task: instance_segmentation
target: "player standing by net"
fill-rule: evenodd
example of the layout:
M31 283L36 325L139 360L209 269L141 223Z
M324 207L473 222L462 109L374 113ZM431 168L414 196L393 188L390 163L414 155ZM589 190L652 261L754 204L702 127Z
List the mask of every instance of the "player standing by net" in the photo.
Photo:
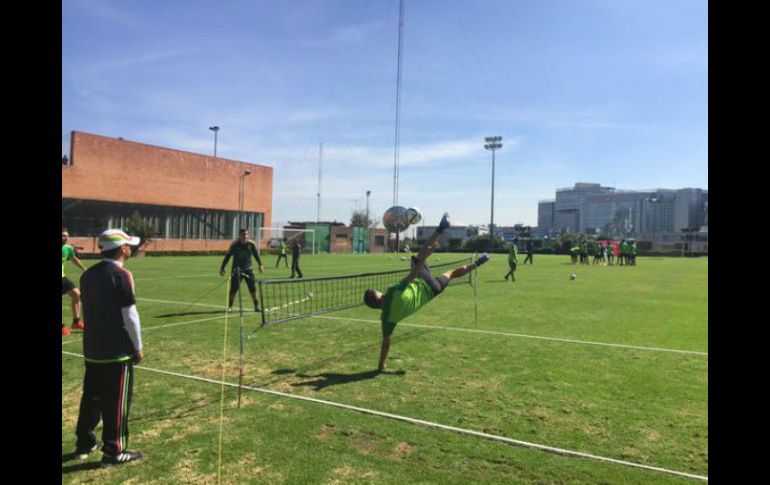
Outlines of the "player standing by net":
M62 295L66 294L70 295L72 312L72 329L84 329L84 324L80 320L81 299L80 292L76 285L65 276L65 263L70 260L83 271L87 270L77 257L74 247L68 244L69 235L66 228L62 228ZM63 335L67 335L71 333L62 322L61 329Z
M259 312L259 303L256 292L256 279L252 267L251 260L252 256L256 259L260 273L264 273L264 267L256 246L255 242L248 239L249 235L248 229L242 228L239 232L239 238L232 243L226 254L221 266L220 272L220 276L224 276L229 259L233 257L228 305L228 311L231 311L235 296L240 286L240 280L245 279L254 304L255 311Z
M417 257L412 257L412 266L410 274L399 283L389 288L383 294L373 289L367 289L364 294L364 302L371 308L381 310L381 317L382 339L380 357L377 371L381 372L385 370L385 364L390 348L391 336L398 322L406 318L418 310L440 294L446 287L451 279L462 277L490 259L485 252L473 263L461 266L453 270L447 271L437 278L433 277L425 261L436 248L438 238L443 231L450 227L449 215L445 212L437 229L428 239L421 249Z

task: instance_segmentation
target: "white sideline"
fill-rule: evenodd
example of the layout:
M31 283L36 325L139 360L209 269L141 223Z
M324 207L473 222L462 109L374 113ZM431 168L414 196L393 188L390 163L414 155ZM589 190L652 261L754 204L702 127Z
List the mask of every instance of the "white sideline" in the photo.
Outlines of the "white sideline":
M585 458L632 467L649 470L701 480L708 481L708 477L611 458L523 441L501 436L481 432L408 417L345 404L270 390L248 386L242 386L243 389L293 399L322 404L363 413L415 424L484 438L492 440L567 456ZM221 385L237 388L237 384L151 368L139 366L135 368L167 375L195 380L212 384ZM63 354L75 357L83 357L83 355L62 351Z
M621 344L597 342L553 337L511 333L484 330L416 324L404 323L399 323L399 325L422 328L447 330L464 332L488 334L515 337L538 339L572 343L633 349L684 354L708 356L708 353L696 351L690 351L674 349L649 347ZM309 316L308 318L334 319L373 323L381 323L377 320L370 320L318 315L316 316Z
M432 329L496 335L521 338L526 338L555 341L569 343L641 350L674 353L685 355L697 355L709 357L707 352L691 351L675 349L650 347L621 344L588 341L555 337L511 333L476 329L414 324L402 322L398 325ZM197 304L189 304L184 302L139 298L135 299L143 301L207 307L225 309L221 306L196 303ZM381 323L377 320L373 320L317 315L319 316L308 316L308 318L314 318L338 320L345 320L370 323Z

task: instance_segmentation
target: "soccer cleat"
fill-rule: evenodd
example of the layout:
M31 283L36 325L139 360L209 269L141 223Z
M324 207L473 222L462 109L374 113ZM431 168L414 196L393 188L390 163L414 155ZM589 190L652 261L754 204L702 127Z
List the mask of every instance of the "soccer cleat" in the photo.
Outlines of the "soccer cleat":
M101 461L102 466L113 465L118 465L126 463L131 461L135 461L141 459L143 455L139 452L125 451L114 456L110 455L104 454Z
M445 212L443 215L441 220L437 229L437 232L441 233L442 232L446 229L450 227L451 227L450 217L448 212Z
M73 323L72 326L73 329L83 330L84 328L84 323L82 322L76 322L78 323Z
M489 256L486 252L484 254L483 252L475 262L476 267L480 266L485 263L489 260Z
M83 460L87 458L90 453L95 451L101 448L102 444L98 442L88 449L75 449L74 455L76 459Z
M62 335L70 335L71 333L72 332L68 329L63 325L62 325L61 329Z

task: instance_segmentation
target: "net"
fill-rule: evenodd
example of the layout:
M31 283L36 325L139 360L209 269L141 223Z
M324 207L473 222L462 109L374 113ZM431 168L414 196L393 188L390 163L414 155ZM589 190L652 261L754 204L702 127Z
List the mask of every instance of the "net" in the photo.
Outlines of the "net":
M384 272L332 277L292 279L272 279L259 281L260 300L262 304L262 326L269 325L331 312L363 305L363 295L367 288L373 288L383 292L389 287L397 283L409 274L410 269L405 269ZM459 260L429 266L434 277L448 270L472 262L471 257ZM451 280L450 285L471 283L470 274L468 276Z

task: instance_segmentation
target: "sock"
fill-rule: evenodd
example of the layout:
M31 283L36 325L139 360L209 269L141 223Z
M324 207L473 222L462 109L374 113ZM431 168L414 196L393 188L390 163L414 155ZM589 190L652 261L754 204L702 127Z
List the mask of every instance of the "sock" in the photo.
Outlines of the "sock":
M76 324L80 322L80 318L78 317L73 317L72 324Z

